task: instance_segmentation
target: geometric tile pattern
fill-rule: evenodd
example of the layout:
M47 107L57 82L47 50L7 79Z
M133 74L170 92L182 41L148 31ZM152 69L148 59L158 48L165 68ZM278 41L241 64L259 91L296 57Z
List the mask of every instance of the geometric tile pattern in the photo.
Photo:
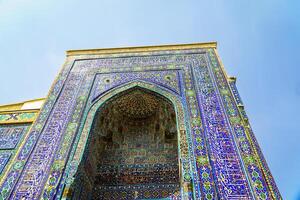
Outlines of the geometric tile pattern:
M84 192L74 192L74 199L103 199L110 195L110 199L146 199L165 198L176 195L180 191L178 156L178 152L175 111L172 104L165 99L155 94L141 89L134 88L130 91L125 91L108 102L97 112L90 135L88 145L86 148L81 164L84 166L77 177L72 191L86 191ZM125 107L130 110L139 109L129 113L125 112ZM118 128L114 129L115 124L118 124Z
M112 88L120 85L130 81L139 80L149 81L162 85L175 92L179 94L180 93L179 88L180 88L179 83L175 80L178 80L178 74L176 70L170 70L166 71L159 71L139 72L123 73L101 74L97 75L95 80L96 86L93 92L93 99L94 99L100 95L105 91L107 91Z
M0 152L0 175L2 171L6 165L10 158L11 154L10 152Z
M182 162L180 167L183 175L181 180L183 188L176 197L169 197L174 199L282 199L277 187L265 161L249 124L237 103L239 97L236 88L229 84L227 76L223 70L214 48L200 48L196 49L151 51L127 53L119 53L77 56L68 58L62 70L54 83L41 111L13 162L0 186L0 198L23 199L51 199L60 198L65 195L72 195L72 191L68 190L73 181L83 154L90 128L87 124L92 122L95 112L94 105L101 105L111 98L133 81L137 82L145 88L163 95L174 103L176 110L182 109L180 132L179 158ZM18 139L9 138L3 130L4 140L11 143L4 147L13 147L18 143ZM111 198L121 199L119 194L113 194L106 193ZM160 197L159 191L150 191L156 194Z
M27 129L26 128L27 126L22 125L18 125L16 126L0 126L0 149L14 149L18 143L21 137L23 136Z
M243 105L243 103L237 89L235 81L230 81L229 84L234 96L237 103L237 105Z
M0 124L14 123L27 122L33 122L36 117L38 113L36 112L16 112L12 113L0 114Z

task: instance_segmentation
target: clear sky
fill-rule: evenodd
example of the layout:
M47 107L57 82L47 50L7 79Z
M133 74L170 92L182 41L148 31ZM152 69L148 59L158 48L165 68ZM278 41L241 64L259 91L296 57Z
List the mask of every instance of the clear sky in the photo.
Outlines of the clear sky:
M1 76L0 93L0 104L11 103L39 97L45 97L60 67L64 63L65 50L74 49L169 44L217 41L219 53L229 75L238 76L237 84L255 133L284 199L292 200L300 199L300 77L300 56L299 52L300 40L300 1L284 0L235 1L229 0L192 1L186 0L128 0L86 1L64 0L56 1L45 0L41 1L27 0L0 0L0 72Z

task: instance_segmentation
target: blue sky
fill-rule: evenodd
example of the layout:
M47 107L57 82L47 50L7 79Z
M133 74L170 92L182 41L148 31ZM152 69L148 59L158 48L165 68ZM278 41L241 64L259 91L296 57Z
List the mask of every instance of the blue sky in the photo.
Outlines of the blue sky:
M229 75L238 76L237 84L255 133L284 199L300 199L300 80L299 76L300 68L300 57L299 53L300 39L300 2L289 0L234 1L228 0L193 1L185 0L131 0L83 1L68 0L62 1L0 0L0 67L1 71L0 104L16 102L39 97L45 97L65 57L65 50L74 49L169 44L217 41L219 53Z

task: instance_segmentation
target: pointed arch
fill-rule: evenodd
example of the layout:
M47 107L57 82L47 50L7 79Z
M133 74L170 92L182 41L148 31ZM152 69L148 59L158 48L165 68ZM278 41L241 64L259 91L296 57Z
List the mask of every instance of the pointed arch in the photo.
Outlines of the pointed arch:
M77 143L73 145L74 154L70 156L67 165L65 173L67 173L67 179L64 185L64 190L62 194L62 199L72 196L72 190L71 186L74 182L76 173L81 162L87 145L93 121L98 110L100 108L107 102L119 94L135 88L137 88L150 91L150 92L155 93L161 96L167 100L172 103L176 114L177 136L178 140L178 152L179 160L184 157L188 157L188 143L186 135L185 115L182 102L182 97L167 88L159 85L144 81L140 80L135 80L130 82L116 87L104 93L93 101L92 105L87 108L88 110L86 115L82 121L83 127L79 132L79 139ZM184 183L183 179L184 175L182 175L183 170L180 162L179 164L180 168L180 181L181 189ZM186 168L184 173L189 173L191 172L186 172Z

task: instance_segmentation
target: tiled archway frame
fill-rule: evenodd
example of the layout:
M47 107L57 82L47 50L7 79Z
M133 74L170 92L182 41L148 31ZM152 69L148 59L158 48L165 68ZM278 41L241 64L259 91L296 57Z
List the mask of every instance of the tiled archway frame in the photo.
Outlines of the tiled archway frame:
M259 163L263 158L255 152L258 147L252 146L253 142L247 131L240 115L236 109L235 102L213 49L194 49L190 50L175 50L117 54L87 55L72 57L68 58L61 72L52 87L45 103L37 119L26 138L22 143L22 147L14 158L11 166L0 182L1 186L0 191L3 198L36 199L41 198L50 199L60 192L59 183L64 180L62 176L69 156L70 150L80 128L79 124L85 108L91 103L89 98L93 81L96 73L131 72L144 71L148 69L155 70L161 70L178 69L182 70L182 77L180 85L185 96L183 103L187 109L190 132L187 132L189 151L191 155L192 180L195 198L200 199L236 198L243 199L256 198L270 199L269 191L273 189L267 181L273 182L272 177L264 176L264 171L267 167L262 168ZM222 148L226 148L225 154L219 153ZM228 170L227 166L233 166L232 170Z
M83 129L80 135L77 143L73 145L73 149L74 153L71 157L68 163L66 172L64 176L67 177L65 184L63 195L63 198L66 198L71 191L69 189L74 180L74 176L83 157L84 151L87 144L90 131L95 115L98 109L110 99L122 92L136 87L148 90L156 93L162 96L171 101L175 109L179 143L180 145L178 151L178 153L181 163L179 166L181 167L182 176L180 182L182 187L185 191L181 190L181 198L186 199L190 196L188 189L191 187L189 178L190 174L189 159L191 156L189 155L186 132L187 128L186 127L187 124L185 118L188 114L184 112L182 101L182 97L173 93L169 90L160 86L156 85L152 83L141 81L133 81L133 82L122 85L115 88L109 91L96 99L94 104L90 108L86 117L85 117Z
M118 72L118 73L130 71L134 73L149 71L181 70L182 72L180 79L182 87L180 92L187 97L182 98L183 104L186 105L186 109L189 114L188 119L190 122L191 131L187 135L188 138L189 152L192 156L187 161L191 163L192 173L193 171L192 177L183 177L186 179L191 179L193 184L194 194L196 199L208 197L208 199L217 196L212 173L212 169L209 162L208 151L205 143L205 139L199 139L205 137L201 127L202 126L200 116L197 100L195 94L194 84L192 78L191 66L187 64L191 62L190 58L202 58L197 62L205 65L205 61L202 54L193 54L189 55L167 56L155 60L162 61L167 64L163 65L152 65L157 62L149 64L145 62L144 66L137 65L136 67L112 68L111 69L95 67L93 69L93 64L89 62L90 70L84 80L90 80L94 79L95 74L100 73L104 74ZM57 157L63 159L55 159L50 170L48 180L44 189L42 197L45 199L51 199L55 195L60 193L62 188L57 185L61 177L62 172L64 168L60 165L65 162L65 152L69 152L66 147L71 142L67 139L61 141L62 146L59 150ZM89 96L88 105L92 102L92 94L93 89L92 88L90 94L79 95L77 106L78 108L84 107L83 103L86 96ZM65 138L69 138L68 134L72 134L72 131L76 130L76 123L70 123L68 126ZM82 84L82 91L87 91L85 84ZM197 150L198 157L195 154L195 149L201 149L201 152ZM174 62L180 65L173 65ZM204 175L199 177L199 173ZM136 58L139 60L142 58L138 57ZM197 163L193 162L197 159ZM170 60L166 59L164 58L169 58ZM82 70L78 72L82 73Z
M186 64L192 62L191 58L199 59L204 61L202 48L197 50L177 51L161 51L148 53L121 54L110 56L92 56L88 59L67 60L66 64L52 88L45 104L37 120L30 133L34 137L31 137L30 146L33 150L29 158L28 147L26 157L22 155L22 160L29 159L25 165L19 165L19 156L15 162L18 163L18 167L11 169L13 177L9 175L9 181L8 186L15 184L14 189L10 195L11 198L25 198L32 199L39 198L50 199L54 197L60 189L58 186L61 180L62 174L65 168L65 164L69 154L69 150L76 135L80 119L84 109L90 102L89 98L92 84L96 73L131 72L141 72L149 70L170 70L179 69L183 71L182 91L190 96L194 96L192 79L190 66ZM190 161L198 159L206 161L192 165L193 176L192 181L194 185L196 198L204 195L215 196L216 194L212 173L208 157L208 153L204 141L200 142L198 140L197 145L203 145L202 149L201 158L193 155ZM189 110L194 110L189 112L189 116L193 130L197 132L197 137L204 137L203 132L200 131L201 125L201 121L197 105L196 99L191 97L185 102ZM189 150L191 154L195 154L193 145L196 140L191 133L188 133L191 148ZM206 173L203 177L199 176L197 172ZM181 55L184 52L193 54ZM25 150L21 149L20 154L23 154ZM19 178L18 183L13 182Z

